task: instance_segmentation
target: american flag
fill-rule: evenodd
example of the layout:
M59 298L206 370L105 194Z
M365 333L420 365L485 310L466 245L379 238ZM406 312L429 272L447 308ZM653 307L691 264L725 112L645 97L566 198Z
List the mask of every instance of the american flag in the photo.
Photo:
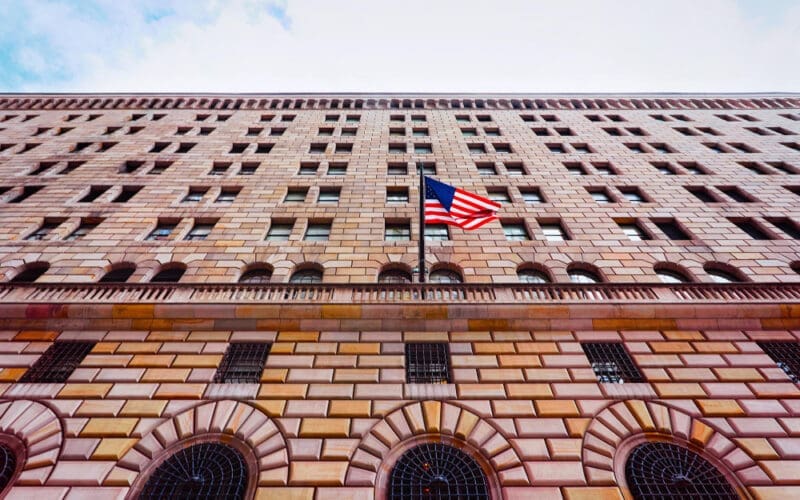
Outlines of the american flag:
M425 212L425 223L454 225L467 230L476 229L487 223L497 219L496 213L501 205L496 202L481 196L459 189L426 176L425 181L426 189Z

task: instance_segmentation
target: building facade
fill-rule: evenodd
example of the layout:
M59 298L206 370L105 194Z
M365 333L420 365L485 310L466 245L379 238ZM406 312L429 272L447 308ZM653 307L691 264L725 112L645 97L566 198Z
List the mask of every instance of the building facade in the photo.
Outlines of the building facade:
M800 96L794 95L660 95L608 96L478 95L0 95L0 493L8 498L562 498L662 498L668 494L712 498L800 498ZM500 220L473 231L427 226L426 283L418 282L419 166L432 177L501 202Z

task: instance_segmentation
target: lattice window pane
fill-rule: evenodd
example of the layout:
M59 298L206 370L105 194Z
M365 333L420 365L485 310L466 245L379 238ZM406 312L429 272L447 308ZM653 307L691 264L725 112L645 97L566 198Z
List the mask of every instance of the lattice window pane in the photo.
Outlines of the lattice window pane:
M776 342L758 342L759 347L785 372L794 383L800 383L800 343L788 341Z
M388 495L390 500L432 499L443 500L455 499L464 500L476 500L489 499L487 480L480 467L469 455L453 447L439 443L426 443L411 449L404 454L392 469Z
M68 378L89 352L93 349L95 342L54 342L47 350L23 376L19 382L42 383L61 383L66 382Z
M716 500L735 500L739 498L735 490L716 467L699 455L686 448L673 443L658 442L639 445L631 453L626 463L625 472L630 492L635 500L687 499Z
M0 494L2 494L7 486L8 486L16 471L17 465L17 457L13 450L8 446L0 444Z
M248 474L246 463L240 453L230 446L217 443L201 443L188 447L177 452L158 467L151 475L138 498L143 499L184 499L188 500L205 499L244 499L247 487Z
M410 383L450 383L449 349L448 344L444 343L405 343L406 367L406 381Z
M582 347L585 353L592 365L593 370L600 382L607 383L644 382L644 378L621 343L583 343Z
M233 343L229 345L214 377L214 381L220 383L259 383L271 345L270 343L247 342L248 343Z

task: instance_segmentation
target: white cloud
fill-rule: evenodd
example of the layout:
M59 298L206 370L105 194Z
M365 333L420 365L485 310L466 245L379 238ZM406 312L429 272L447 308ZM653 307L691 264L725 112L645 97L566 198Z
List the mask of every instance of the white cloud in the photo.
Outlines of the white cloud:
M368 0L290 0L285 5L247 0L179 2L172 6L174 13L149 22L139 3L103 4L106 21L61 5L34 3L29 23L21 29L44 35L53 53L38 58L31 50L26 60L40 71L43 57L55 58L68 76L65 82L29 84L24 90L100 91L297 92L307 91L554 92L714 91L800 91L800 5L786 4L782 16L758 17L734 0L672 0L668 2L617 0L612 2L582 1L490 1L410 0L399 2Z

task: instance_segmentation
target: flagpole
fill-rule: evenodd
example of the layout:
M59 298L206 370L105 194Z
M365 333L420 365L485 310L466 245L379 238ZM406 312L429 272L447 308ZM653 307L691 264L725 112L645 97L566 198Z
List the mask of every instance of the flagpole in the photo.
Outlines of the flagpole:
M417 167L420 181L419 194L419 248L419 283L425 283L425 217L424 213L425 209L424 205L425 197L425 180L423 168L423 162L417 162Z

